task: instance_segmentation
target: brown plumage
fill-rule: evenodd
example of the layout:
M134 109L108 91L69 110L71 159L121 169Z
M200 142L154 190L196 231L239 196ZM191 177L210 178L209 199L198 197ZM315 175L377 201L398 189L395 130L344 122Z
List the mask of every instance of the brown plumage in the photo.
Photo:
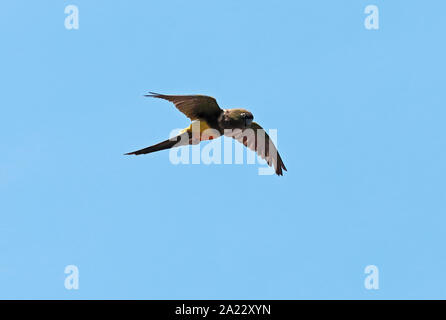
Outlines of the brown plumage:
M277 175L283 175L283 170L287 170L274 144L263 128L258 123L254 122L252 113L245 109L221 109L213 97L202 95L165 95L151 92L144 96L164 99L171 102L183 113L192 120L197 120L206 124L202 127L200 123L200 134L203 129L209 128L217 130L221 135L225 135L235 139L257 153L262 159L265 159L269 166L273 166ZM157 144L143 149L128 153L125 155L139 155L167 149L183 145L198 143L201 139L197 142L192 136L192 130L186 129L180 135Z

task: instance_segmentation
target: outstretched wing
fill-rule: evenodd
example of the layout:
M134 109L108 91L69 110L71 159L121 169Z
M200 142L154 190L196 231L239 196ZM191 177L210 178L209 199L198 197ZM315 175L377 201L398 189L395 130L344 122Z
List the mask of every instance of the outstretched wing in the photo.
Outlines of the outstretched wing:
M283 175L282 169L286 171L287 170L273 142L265 131L260 125L255 122L252 122L249 128L243 129L235 129L230 133L225 131L225 135L231 137L244 144L245 146L254 151L263 159L265 159L269 166L274 166L275 172L278 175Z
M166 95L149 92L150 93L144 96L164 99L171 102L183 113L192 120L204 120L211 123L216 121L223 110L218 106L216 99L212 97L203 95Z

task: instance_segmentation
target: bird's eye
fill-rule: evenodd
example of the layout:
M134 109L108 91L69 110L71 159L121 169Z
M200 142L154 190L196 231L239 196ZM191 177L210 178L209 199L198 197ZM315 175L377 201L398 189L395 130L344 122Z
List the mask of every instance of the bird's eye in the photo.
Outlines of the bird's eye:
M247 116L247 114L245 113L241 113L241 117L244 118L248 117Z

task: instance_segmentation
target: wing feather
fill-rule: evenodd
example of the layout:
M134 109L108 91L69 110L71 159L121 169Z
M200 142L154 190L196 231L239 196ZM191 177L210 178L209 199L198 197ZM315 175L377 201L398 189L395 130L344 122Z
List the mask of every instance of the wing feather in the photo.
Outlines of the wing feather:
M201 95L167 95L150 92L150 93L144 96L163 99L171 102L183 113L192 120L204 120L210 122L216 121L223 110L219 107L217 102L215 98L209 96Z
M283 175L283 170L287 171L287 170L278 151L273 142L270 138L266 132L260 125L255 122L251 122L251 126L243 130L239 129L234 130L230 133L225 133L226 135L231 137L243 144L248 148L256 152L260 157L266 161L269 166L274 166L275 171L277 175Z

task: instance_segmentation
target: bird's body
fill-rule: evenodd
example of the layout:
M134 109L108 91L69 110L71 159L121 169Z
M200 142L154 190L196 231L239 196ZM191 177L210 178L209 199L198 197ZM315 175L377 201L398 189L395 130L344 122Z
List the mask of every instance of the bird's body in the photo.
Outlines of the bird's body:
M167 95L152 93L145 96L164 99L174 103L177 108L193 121L190 126L180 131L179 135L147 148L128 153L125 155L133 155L145 154L184 145L195 144L205 140L211 140L223 135L231 137L239 141L252 150L256 151L270 166L274 166L277 175L283 175L282 169L286 170L282 160L276 148L262 127L253 121L253 117L252 113L245 109L221 109L214 98L202 95Z
M207 130L211 129L213 128L209 126L207 122L203 121L200 121L199 124L199 130L200 136ZM188 127L181 130L180 133L180 134L186 132L192 132L193 128L193 123L191 123Z

